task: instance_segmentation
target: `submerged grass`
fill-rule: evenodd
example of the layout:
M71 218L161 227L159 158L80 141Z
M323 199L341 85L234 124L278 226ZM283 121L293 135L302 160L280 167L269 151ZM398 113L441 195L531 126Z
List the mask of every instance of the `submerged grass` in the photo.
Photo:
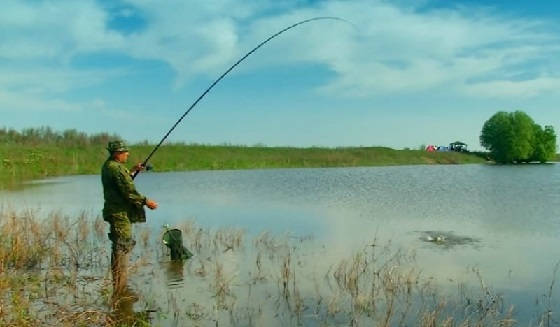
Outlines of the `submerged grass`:
M131 260L130 283L134 300L123 298L122 303L133 302L126 310L110 310L111 287L108 257L109 242L99 236L105 232L100 218L82 214L77 217L69 217L59 212L43 215L31 210L20 212L1 210L0 218L0 326L183 326L340 326L515 326L517 321L515 308L499 293L486 283L482 273L474 267L471 272L476 284L458 284L456 294L441 290L436 280L422 274L415 261L415 253L370 241L367 245L340 257L324 256L332 249L316 252L312 239L264 233L249 239L242 230L232 229L209 230L188 222L179 228L183 229L185 245L195 253L194 257L183 265L166 261L166 250L155 236L144 227L136 231L138 243ZM529 326L552 326L559 318L554 289L559 263L554 268L552 281L537 306L538 313ZM186 282L179 288L172 287L177 280Z

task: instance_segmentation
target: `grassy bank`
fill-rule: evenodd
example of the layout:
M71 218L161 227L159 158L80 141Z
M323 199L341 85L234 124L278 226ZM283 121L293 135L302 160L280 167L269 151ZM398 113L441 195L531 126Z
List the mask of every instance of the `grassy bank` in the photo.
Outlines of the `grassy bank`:
M430 164L450 164L481 163L485 160L476 155L451 152L443 153L431 153L415 150L396 150L384 147L302 148L251 146L197 145L177 144L168 144L161 147L151 161L155 171L211 170L216 169L256 169L279 168L343 167ZM28 143L5 142L0 144L0 188L13 187L26 180L65 175L86 174L97 174L107 155L105 148L107 142L85 142L81 144L48 143L44 142ZM141 161L153 150L153 145L131 145L130 164Z
M238 326L460 326L515 326L517 321L515 306L484 281L483 273L472 268L473 283L456 285L457 291L445 292L440 289L439 281L425 275L415 262L414 253L378 243L374 238L352 252L338 256L327 255L336 251L327 245L306 247L314 239L272 235L266 232L250 238L241 230L229 229L210 230L202 228L192 221L182 224L184 243L196 255L183 265L169 262L159 239L149 229L136 230L137 244L132 254L129 284L132 288L130 301L119 302L111 309L111 286L105 223L98 218L88 216L68 217L56 212L43 216L31 211L17 212L2 210L0 217L0 325L5 326ZM535 304L536 313L529 326L549 326L558 319L557 306L553 300L554 279L544 297ZM183 288L173 288L178 280L185 284Z

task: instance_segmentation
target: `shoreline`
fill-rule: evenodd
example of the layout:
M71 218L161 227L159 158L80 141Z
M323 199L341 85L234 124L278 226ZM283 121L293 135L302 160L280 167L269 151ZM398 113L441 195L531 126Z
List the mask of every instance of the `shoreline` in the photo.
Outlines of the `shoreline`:
M150 162L156 172L214 170L232 170L294 168L330 168L420 165L459 164L486 163L481 153L435 152L429 152L418 150L395 150L387 147L303 148L249 146L231 146L170 144L162 146ZM108 156L105 150L101 145L76 146L4 144L0 149L0 189L18 188L23 182L61 176L98 174L101 166ZM152 145L132 145L128 165L143 161L152 150Z

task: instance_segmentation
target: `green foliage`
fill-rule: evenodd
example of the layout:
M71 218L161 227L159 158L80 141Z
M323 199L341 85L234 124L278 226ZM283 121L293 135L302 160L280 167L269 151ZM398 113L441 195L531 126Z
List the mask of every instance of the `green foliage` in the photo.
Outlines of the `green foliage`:
M502 163L527 162L534 161L545 162L554 158L556 153L556 136L552 126L546 126L544 130L537 124L525 113L521 111L516 111L511 113L500 111L495 114L488 120L484 124L481 132L480 139L481 145L490 151L490 157L497 162Z
M156 171L173 171L227 169L305 168L427 164L479 163L485 161L474 155L446 152L429 153L423 150L396 150L384 147L355 147L327 148L313 147L309 148L219 145L208 145L175 143L163 145L150 161ZM105 149L108 140L119 139L118 135L98 134L92 136L72 130L61 133L54 132L48 128L26 129L20 133L13 130L0 129L0 188L19 186L22 181L64 175L89 174L98 174L102 165L108 154ZM144 141L130 146L130 165L144 160L155 146Z
M511 146L513 137L513 128L512 130L509 114L505 112L498 112L489 119L483 126L480 138L481 145L489 150L493 159L500 162L511 162L513 159Z
M556 156L556 136L554 130L552 126L545 126L544 130L538 125L535 124L534 128L535 134L535 145L533 154L531 158L532 161L538 161L543 163L549 160L554 160Z
M109 140L118 139L117 135L111 135L107 133L101 133L90 135L73 129L69 129L62 132L55 132L49 127L41 127L39 128L27 128L19 132L13 129L0 128L0 142L4 144L47 145L53 145L72 146L76 147L92 145L106 145Z
M534 141L535 137L533 128L535 124L533 120L525 113L520 111L516 111L511 114L511 120L513 131L513 145L512 147L514 160L526 160L530 158L533 152Z

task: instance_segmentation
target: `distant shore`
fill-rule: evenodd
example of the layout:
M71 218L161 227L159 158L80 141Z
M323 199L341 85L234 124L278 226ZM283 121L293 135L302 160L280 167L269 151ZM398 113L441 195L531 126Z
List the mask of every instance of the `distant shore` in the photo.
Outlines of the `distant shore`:
M274 168L316 168L339 167L380 166L430 164L468 164L485 162L484 154L448 152L429 152L417 150L396 150L385 147L343 147L335 148L313 147L306 148L222 145L172 144L161 146L150 162L156 172L199 170L269 169ZM52 144L8 144L0 144L0 188L16 187L25 181L50 177L69 175L98 174L102 164L107 157L107 153L103 146L98 144L61 146ZM143 161L155 145L143 144L130 146L129 165Z

